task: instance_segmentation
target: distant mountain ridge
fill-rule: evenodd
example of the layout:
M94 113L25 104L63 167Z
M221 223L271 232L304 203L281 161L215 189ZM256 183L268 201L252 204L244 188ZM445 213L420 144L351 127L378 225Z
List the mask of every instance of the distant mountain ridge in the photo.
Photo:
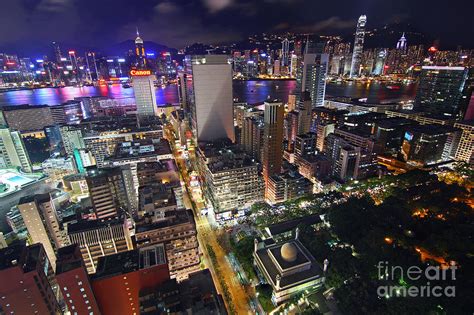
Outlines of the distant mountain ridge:
M103 54L108 55L125 55L129 50L133 50L135 46L134 40L128 40L112 45L104 47L100 50ZM157 54L165 52L169 52L172 54L176 54L178 49L168 47L168 46L157 43L150 41L144 41L144 45L146 53L153 53Z

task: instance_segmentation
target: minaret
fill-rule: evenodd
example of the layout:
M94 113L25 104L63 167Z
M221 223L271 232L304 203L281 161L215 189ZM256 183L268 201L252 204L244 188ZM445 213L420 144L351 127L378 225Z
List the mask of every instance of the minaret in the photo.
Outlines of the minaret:
M136 32L137 38L136 36L135 43L135 44L136 64L137 68L144 68L146 65L146 60L145 56L144 43L140 36L137 26Z
M365 29L367 18L365 15L361 15L358 20L355 37L350 73L350 77L359 77L360 68L362 60L363 49L365 33Z

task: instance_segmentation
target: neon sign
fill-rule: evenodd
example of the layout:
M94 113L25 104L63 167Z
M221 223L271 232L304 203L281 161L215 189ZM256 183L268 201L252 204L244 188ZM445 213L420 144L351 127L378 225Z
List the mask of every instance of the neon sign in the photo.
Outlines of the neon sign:
M133 69L130 71L130 75L133 76L148 76L152 74L151 71L152 70L137 70Z

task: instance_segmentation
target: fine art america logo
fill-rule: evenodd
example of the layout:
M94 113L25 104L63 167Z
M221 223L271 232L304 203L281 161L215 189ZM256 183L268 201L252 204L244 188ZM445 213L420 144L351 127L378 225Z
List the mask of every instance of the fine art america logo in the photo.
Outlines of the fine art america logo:
M391 265L386 261L379 261L377 266L378 272L378 278L380 281L384 280L391 283L397 282L401 285L382 285L377 287L377 295L380 297L390 298L391 297L455 297L455 291L456 287L452 285L454 280L456 280L456 271L457 267L453 264L444 267L434 266L429 266L423 269L418 266L411 266L405 269L401 266ZM446 281L448 285L441 285Z

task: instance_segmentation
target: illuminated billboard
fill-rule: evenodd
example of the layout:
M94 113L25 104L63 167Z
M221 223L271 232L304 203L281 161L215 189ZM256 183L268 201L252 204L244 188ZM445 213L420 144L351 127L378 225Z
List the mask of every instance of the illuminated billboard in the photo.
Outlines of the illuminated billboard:
M133 69L130 71L130 75L133 76L147 76L152 75L152 74L151 70L139 70Z

